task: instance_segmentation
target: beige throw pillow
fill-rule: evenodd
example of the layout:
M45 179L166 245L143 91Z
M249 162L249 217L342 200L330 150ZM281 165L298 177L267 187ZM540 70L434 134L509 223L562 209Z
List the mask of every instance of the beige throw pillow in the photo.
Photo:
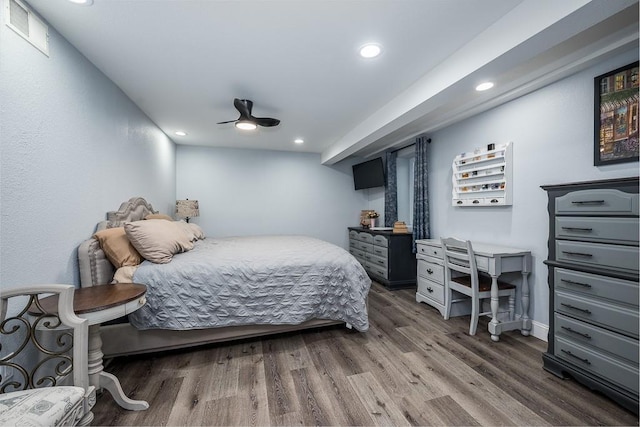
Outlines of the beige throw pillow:
M179 225L175 222L158 219L150 219L150 220L130 222L125 223L124 228L127 236L131 243L144 258L155 263L166 263L170 262L174 254L191 250L194 246L187 235Z
M135 266L141 263L143 260L140 254L130 242L125 232L124 227L118 227L103 230L96 232L93 237L99 241L101 247L109 261L117 268L125 266Z

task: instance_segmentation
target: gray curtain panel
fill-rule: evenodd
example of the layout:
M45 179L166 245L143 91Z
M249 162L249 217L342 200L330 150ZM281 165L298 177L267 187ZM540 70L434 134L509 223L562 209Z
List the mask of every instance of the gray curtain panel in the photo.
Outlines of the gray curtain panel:
M415 159L414 188L413 243L413 252L416 253L416 245L415 241L419 239L425 239L430 237L428 194L428 180L427 175L428 153L428 143L426 137L417 137L415 145Z
M392 227L398 219L397 206L397 176L396 167L397 151L396 151L386 153L386 175L387 183L385 189L385 208L384 212L385 218L385 227Z

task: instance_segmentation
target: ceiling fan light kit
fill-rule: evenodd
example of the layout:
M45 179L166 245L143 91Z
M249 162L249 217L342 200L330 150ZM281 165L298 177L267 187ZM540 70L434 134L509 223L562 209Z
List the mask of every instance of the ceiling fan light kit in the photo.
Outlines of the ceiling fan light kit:
M257 126L256 124L250 121L247 121L244 120L240 121L236 121L235 123L235 127L242 130L254 130L258 127Z

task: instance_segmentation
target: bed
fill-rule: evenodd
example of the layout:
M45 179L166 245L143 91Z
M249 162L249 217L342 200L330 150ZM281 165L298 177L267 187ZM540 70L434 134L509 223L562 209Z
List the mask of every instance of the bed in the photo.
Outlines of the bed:
M197 225L163 219L144 198L135 197L123 203L117 211L108 212L106 221L98 223L95 234L78 247L81 287L129 281L147 285L147 304L127 318L101 327L104 356L109 357L169 350L223 341L339 324L361 331L368 329L366 300L371 282L361 265L345 250L329 243L306 236L248 236L229 238L205 237ZM162 253L163 243L140 238L140 230L156 230L149 227L175 227L195 231L184 243L181 234L179 246L167 259L157 259L157 252ZM124 229L129 243L140 249L141 260L128 263L136 265L118 268L120 260L114 260L111 248L107 247L103 236Z

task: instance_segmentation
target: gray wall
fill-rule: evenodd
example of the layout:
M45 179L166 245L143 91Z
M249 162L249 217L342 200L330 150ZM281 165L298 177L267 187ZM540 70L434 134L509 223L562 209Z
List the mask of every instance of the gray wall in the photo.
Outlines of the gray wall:
M105 212L119 207L120 203L134 196L144 196L158 209L168 213L175 203L175 144L118 88L50 26L50 58L44 55L6 26L3 6L0 10L0 143L0 286L7 287L24 284L47 283L79 283L76 248L83 240L90 237L97 222L105 218Z
M192 220L200 225L209 236L219 237L245 235L286 234L303 234L319 238L347 248L348 242L346 226L358 226L360 210L369 208L366 192L354 190L351 166L355 161L343 161L332 167L320 165L320 154L185 146L177 146L177 198L198 199L201 216Z
M540 185L555 184L632 176L638 176L638 162L598 167L593 166L593 78L638 59L638 51L632 51L489 111L430 135L433 141L430 145L429 176L429 192L432 238L452 235L468 239L525 248L532 250L534 262L531 278L532 294L530 314L535 321L547 326L549 321L548 302L547 268L543 263L547 256L548 223L547 196ZM468 152L491 142L502 143L513 140L513 207L462 208L451 206L451 165L454 157L461 152Z

